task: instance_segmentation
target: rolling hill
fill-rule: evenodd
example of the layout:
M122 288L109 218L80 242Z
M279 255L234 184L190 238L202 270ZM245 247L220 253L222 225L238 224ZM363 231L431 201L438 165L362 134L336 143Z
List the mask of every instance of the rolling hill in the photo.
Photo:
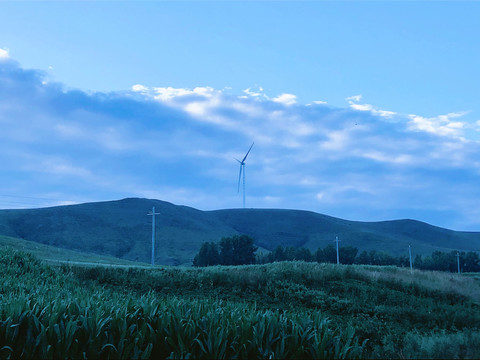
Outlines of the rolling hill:
M303 246L313 250L331 244L336 235L340 237L342 246L351 245L363 250L385 251L395 255L406 254L408 244L412 244L413 253L428 254L435 250L449 250L480 251L480 233L452 231L412 220L404 220L377 222L358 222L344 220L308 211L259 209L238 209L203 211L158 200L129 198L124 200L91 203L36 209L0 210L0 235L72 250L136 261L149 262L151 249L151 217L147 215L153 205L161 215L157 216L156 263L168 265L189 265L203 242L220 240L224 236L243 234L251 235L261 250L272 250L277 246Z

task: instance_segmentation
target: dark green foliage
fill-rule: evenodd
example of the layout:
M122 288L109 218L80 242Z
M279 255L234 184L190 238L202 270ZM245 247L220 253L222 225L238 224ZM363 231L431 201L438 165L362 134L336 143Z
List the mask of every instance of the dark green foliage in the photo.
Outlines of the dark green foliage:
M308 262L313 261L313 257L309 249L303 247L299 247L301 248L296 249L295 253L294 258L293 260L302 261Z
M262 264L281 261L293 261L297 260L310 262L315 261L319 263L336 263L336 249L334 245L330 244L324 248L320 248L312 255L308 249L302 247L298 248L277 246L271 253L261 256L257 259L257 264ZM378 252L375 250L368 251L363 251L357 256L358 252L357 248L350 246L339 247L339 263L348 265L353 264L389 266L410 267L410 259L405 255L396 257L382 251ZM457 257L456 256L457 252L453 251L447 253L439 251L434 251L431 256L422 257L421 255L417 254L414 259L413 264L414 268L425 270L430 270L456 272L458 271ZM480 258L478 252L459 252L460 260L460 270L463 272L480 272Z
M234 259L234 250L233 239L229 237L228 238L224 237L225 238L222 238L219 245L220 249L220 262L217 264L228 265L233 265Z
M221 246L223 241L231 241L233 249L233 257L231 262L227 264L228 258L223 257L224 261L223 264L228 265L238 265L255 264L255 253L258 248L254 244L254 238L245 235L237 236L237 235L229 238L223 238L220 243ZM221 258L223 253L220 253Z
M202 245L199 252L195 257L193 261L193 266L199 267L216 265L220 264L220 257L217 244L213 242L207 242Z
M355 261L355 263L359 264L372 265L371 263L371 259L368 253L364 249L358 256Z
M459 252L459 264L457 261L457 252L455 251L448 252L434 251L431 256L422 257L418 254L415 258L414 264L416 268L428 270L446 271L453 272L458 272L458 264L460 267L460 272L480 272L480 258L477 252Z
M286 261L287 259L285 249L281 246L280 245L275 248L275 249L272 253L271 252L272 256L269 262L282 261Z
M358 249L354 247L350 246L339 247L339 253L340 263L349 265L353 264L357 255L358 251Z
M463 271L466 272L480 272L480 258L478 253L469 251L471 252L467 252L462 258L463 251L461 254L461 260L463 260Z
M324 249L320 249L320 248L317 250L316 255L317 262L334 263L338 262L337 261L337 254L335 246L331 244L328 244Z
M240 236L236 235L231 237L225 237L220 240L219 246L213 242L209 243L209 242L203 244L199 252L195 257L193 262L193 266L229 265L241 265L254 264L256 260L255 255L257 248L254 244L254 240L250 237L245 235Z

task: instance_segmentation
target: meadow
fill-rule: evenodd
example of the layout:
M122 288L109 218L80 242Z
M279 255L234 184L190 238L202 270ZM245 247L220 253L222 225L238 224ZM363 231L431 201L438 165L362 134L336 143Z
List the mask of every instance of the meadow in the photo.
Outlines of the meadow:
M159 267L154 269L95 267L72 265L48 265L32 255L3 247L0 251L1 284L0 289L0 358L9 358L302 358L480 358L480 329L480 279L476 276L415 270L412 275L408 269L392 267L285 262L260 265L236 266L218 266L203 268Z

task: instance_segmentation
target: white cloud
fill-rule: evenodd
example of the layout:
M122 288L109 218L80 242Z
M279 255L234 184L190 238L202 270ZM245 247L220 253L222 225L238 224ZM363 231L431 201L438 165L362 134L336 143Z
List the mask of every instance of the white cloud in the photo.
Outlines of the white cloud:
M275 102L281 103L288 106L293 105L297 103L297 99L296 95L292 94L284 93L272 99Z
M389 111L376 109L370 104L359 104L362 98L362 95L354 95L356 96L347 97L346 100L349 104L350 108L351 108L358 111L368 111L376 115L386 118L391 118L397 114L396 112Z
M196 87L193 89L193 93L198 95L203 96L208 98L213 96L216 94L222 92L216 90L211 87Z
M366 104L362 104L350 103L350 107L355 110L362 111L372 111L373 109L372 105Z
M191 90L182 88L164 87L155 87L153 89L156 95L155 94L155 99L163 101L168 101L177 97L191 95L195 94L195 92Z
M264 92L264 91L263 87L259 86L256 90L251 88L248 88L242 91L248 96L244 96L241 98L246 98L250 97L255 98L259 98L268 99L268 97Z
M198 95L199 96L208 98L213 96L217 93L221 92L214 89L210 87L197 87L192 90L185 88L160 87L153 88L155 94L154 98L158 100L167 102L173 99L186 96ZM141 91L145 92L147 88L140 85L136 85L137 89L141 89Z
M10 58L9 53L10 52L6 49L4 49L0 48L0 60L10 59L8 58Z
M416 160L414 156L409 154L392 154L384 153L377 151L369 151L362 154L363 157L372 159L376 161L388 163L405 164L413 164Z
M137 92L147 92L149 89L146 87L140 84L137 84L132 86L132 91Z
M349 131L342 130L340 131L330 131L327 135L328 139L320 144L321 148L325 150L332 151L340 151L344 150L349 146L350 140L350 136Z
M455 112L444 115L441 115L434 117L427 118L422 116L412 114L408 115L409 120L409 129L417 131L423 131L434 134L442 136L451 136L463 139L463 134L462 130L466 127L466 124L460 121L451 121L466 114L465 112Z
M362 97L362 95L360 94L358 95L356 95L348 97L345 99L349 102L357 102L361 101Z

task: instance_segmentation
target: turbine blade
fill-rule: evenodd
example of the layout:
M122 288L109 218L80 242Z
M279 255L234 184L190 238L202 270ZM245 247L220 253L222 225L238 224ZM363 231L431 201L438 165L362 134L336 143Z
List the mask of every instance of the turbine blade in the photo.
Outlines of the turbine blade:
M239 193L240 188L240 184L241 180L242 170L243 165L244 164L240 163L240 168L239 177L238 184L238 188L237 192Z
M254 144L254 142L253 142L245 156L242 161L242 164L246 159Z

